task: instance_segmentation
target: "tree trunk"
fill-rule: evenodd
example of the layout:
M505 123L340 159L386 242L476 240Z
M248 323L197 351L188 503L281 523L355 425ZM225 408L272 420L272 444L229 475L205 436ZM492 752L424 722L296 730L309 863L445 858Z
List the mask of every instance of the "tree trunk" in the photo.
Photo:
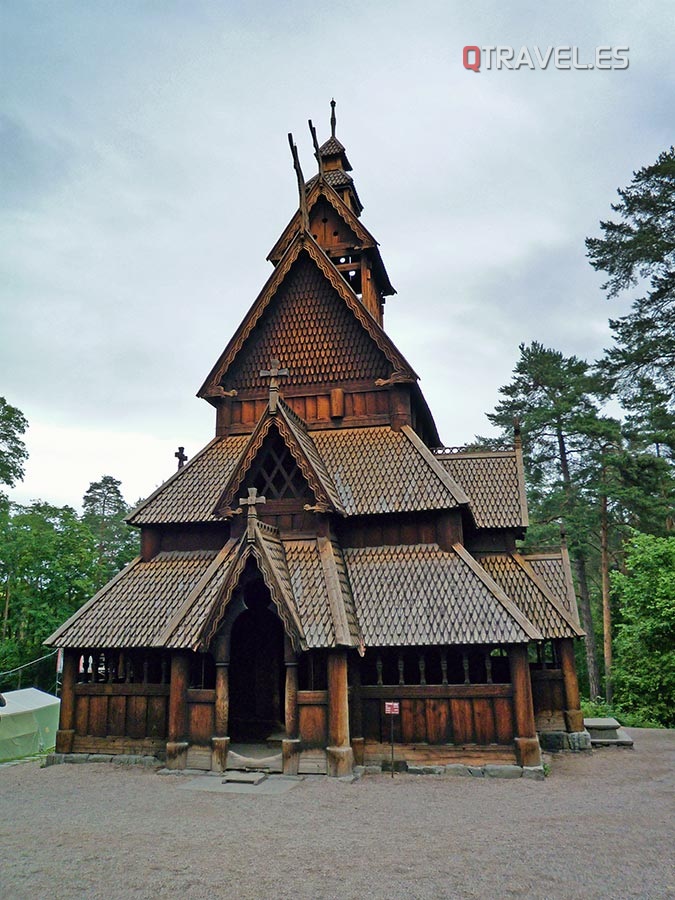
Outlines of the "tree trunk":
M2 632L2 640L4 641L7 635L9 611L10 595L10 577L8 573L7 577L5 593L5 599Z
M585 646L589 686L589 695L592 700L600 695L600 682L597 652L586 569L586 560L583 551L577 550L573 554L578 586L580 604L579 610L582 627L586 633L585 640ZM569 509L573 506L574 500L565 439L561 426L559 424L556 429L558 444L562 478Z
M612 650L611 617L609 579L607 495L604 486L604 467L603 469L603 492L601 498L601 529L600 533L601 545L601 573L603 620L603 639L605 674L605 697L608 704L612 703L613 696L612 675Z

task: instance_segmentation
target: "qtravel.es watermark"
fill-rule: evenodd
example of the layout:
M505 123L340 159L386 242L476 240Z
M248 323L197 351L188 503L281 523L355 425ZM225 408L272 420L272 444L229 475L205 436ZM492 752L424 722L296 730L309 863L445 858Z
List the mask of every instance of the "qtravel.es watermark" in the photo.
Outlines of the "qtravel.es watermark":
M505 46L486 46L468 45L463 48L463 65L465 69L480 73L481 69L492 70L546 69L550 66L559 70L594 70L625 69L629 67L628 46L596 46L592 62L585 60L578 47L567 45L554 47L550 46L542 49L537 46L516 48Z

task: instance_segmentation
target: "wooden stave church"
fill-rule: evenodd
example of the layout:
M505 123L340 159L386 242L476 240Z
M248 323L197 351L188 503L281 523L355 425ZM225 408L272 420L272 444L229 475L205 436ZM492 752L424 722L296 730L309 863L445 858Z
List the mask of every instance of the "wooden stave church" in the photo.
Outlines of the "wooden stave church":
M540 737L564 739L583 730L573 644L581 634L566 547L526 556L516 548L528 525L520 436L509 451L443 448L414 371L383 330L384 299L394 293L375 240L360 220L362 209L344 147L336 137L333 105L330 137L320 148L311 125L319 172L305 184L292 140L300 206L268 256L274 271L197 394L216 409L216 437L130 514L128 522L141 530L141 553L45 642L64 651L61 715L55 750L61 753L142 753L166 758L168 767L214 769L256 764L235 751L265 741L284 772L350 773L354 764L377 764L387 760L390 722L383 703L398 700L400 714L393 719L396 758L402 763L502 762L534 767L541 763Z

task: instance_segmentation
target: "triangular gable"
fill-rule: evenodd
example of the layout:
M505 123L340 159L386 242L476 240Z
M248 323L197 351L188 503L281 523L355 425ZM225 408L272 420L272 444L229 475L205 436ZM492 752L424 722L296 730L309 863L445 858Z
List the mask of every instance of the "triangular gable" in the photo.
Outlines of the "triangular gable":
M307 207L310 219L314 207L323 198L328 202L342 220L354 237L355 243L360 244L362 248L374 247L378 246L378 242L331 186L319 179L313 185L307 193ZM301 228L302 215L299 208L293 216L270 252L267 257L268 261L275 263L279 261L290 244L294 236Z
M535 584L537 588L555 610L559 616L561 616L570 627L576 636L583 637L585 633L579 626L578 619L575 618L574 611L569 610L565 607L564 603L538 574L527 558L518 553L513 553L512 556Z
M214 508L214 514L220 516L227 515L237 504L236 496L246 476L264 448L265 440L275 427L291 454L301 473L312 492L318 505L341 514L346 514L338 493L314 444L309 436L301 419L280 400L277 404L276 412L272 413L268 405L255 428Z
M285 630L296 650L307 649L303 629L296 609L281 543L276 528L257 521L253 540L248 540L245 534L241 539L229 541L205 574L167 625L161 636L162 643L169 648L189 648L195 650L206 650L218 629L249 558L254 557Z
M399 380L416 381L418 377L410 365L346 282L336 267L311 236L301 232L293 240L261 292L237 330L199 391L198 396L209 398L220 395L221 382L280 288L294 263L301 257L310 261L326 280L385 359L389 376L395 374ZM282 365L289 365L289 361L282 359ZM348 380L348 373L344 373L343 380ZM291 372L291 382L295 373Z

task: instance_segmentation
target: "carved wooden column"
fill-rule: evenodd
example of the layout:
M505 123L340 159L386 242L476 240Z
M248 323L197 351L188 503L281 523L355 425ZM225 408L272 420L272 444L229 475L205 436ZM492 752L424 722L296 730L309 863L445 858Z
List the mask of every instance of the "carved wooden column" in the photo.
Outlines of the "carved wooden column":
M355 654L349 659L348 669L351 683L349 700L351 709L351 743L355 765L363 765L365 756L365 740L363 736L363 721L361 687L361 658Z
M287 775L297 775L299 770L301 742L298 735L299 729L298 690L298 659L288 635L284 636L285 688L285 697L284 710L286 737L282 741L282 757L283 773Z
M349 739L348 669L346 649L329 650L327 671L328 679L328 723L329 745L327 749L327 763L329 775L339 776L352 773L353 755Z
M59 753L72 753L75 731L75 689L79 656L79 651L67 649L64 653L61 689L61 700L59 728L56 735L55 750Z
M216 669L215 682L214 733L211 740L212 751L211 764L212 771L225 772L230 740L228 735L229 719L229 644L228 635L219 635L214 642L212 650L214 656Z
M285 726L287 737L293 739L298 738L298 663L297 656L288 637L286 635L284 648L285 664Z
M564 717L567 731L571 733L584 731L583 714L580 709L580 697L576 670L573 638L563 638L558 643L558 651L564 683L565 701Z
M528 655L526 643L508 647L513 695L516 758L519 765L524 766L536 766L541 764L541 751L536 731Z
M171 662L167 751L167 768L185 768L187 763L188 735L188 716L187 697L190 670L189 655L185 650L173 651Z

